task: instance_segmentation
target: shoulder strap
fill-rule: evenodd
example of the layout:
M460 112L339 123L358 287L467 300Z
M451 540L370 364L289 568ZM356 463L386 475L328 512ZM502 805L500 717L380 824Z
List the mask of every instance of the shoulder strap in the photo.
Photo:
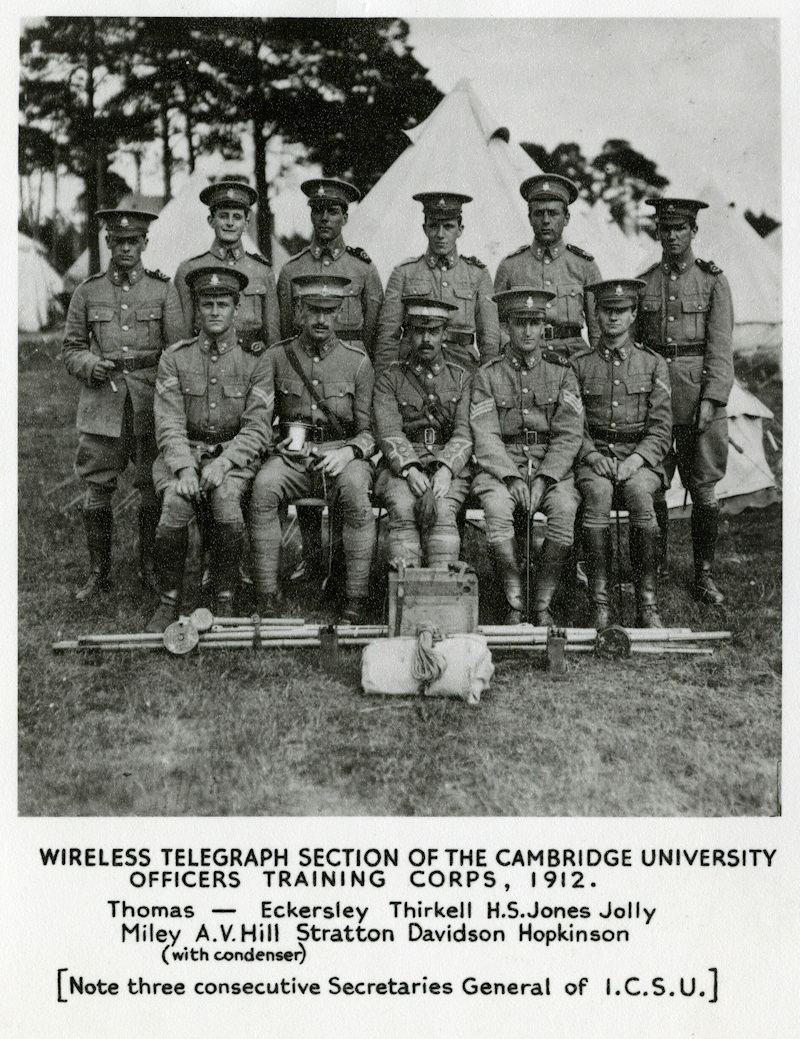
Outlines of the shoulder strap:
M290 364L315 402L329 421L337 438L346 439L345 430L340 420L333 413L312 384L302 367L294 346L290 344L284 347L284 351Z

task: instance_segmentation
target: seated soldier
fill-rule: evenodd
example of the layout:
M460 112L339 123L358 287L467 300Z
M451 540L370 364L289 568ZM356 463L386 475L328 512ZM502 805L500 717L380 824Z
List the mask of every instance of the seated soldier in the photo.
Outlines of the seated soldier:
M547 517L547 533L539 556L531 621L538 625L552 625L551 603L562 569L569 556L578 501L571 467L582 441L583 409L575 376L567 360L543 348L546 303L556 297L548 290L522 287L496 294L501 324L510 338L503 355L480 368L474 375L470 419L479 471L471 491L480 498L485 518L487 539L504 586L508 609L505 622L511 625L520 622L523 609L518 557L514 531L514 512L520 509L528 523L538 509Z
M469 492L472 443L469 421L469 375L461 365L445 359L441 350L449 313L455 306L435 299L405 297L405 329L410 331L413 352L408 360L395 362L377 378L373 399L376 438L383 457L376 481L376 492L389 513L389 556L412 566L434 566L458 562L460 541L457 518Z
M188 527L201 500L207 501L214 522L209 539L215 578L217 615L230 616L244 534L241 498L257 469L270 440L273 398L271 368L264 353L260 357L244 351L238 339L234 322L241 291L247 283L247 275L227 267L205 267L192 270L188 276L201 326L199 336L176 343L163 354L159 365L154 406L156 438L160 453L153 466L155 490L164 496L155 542L156 565L162 599L146 630L162 631L178 617L181 585L188 544Z
M259 472L254 484L250 512L250 541L260 614L274 616L280 609L278 573L281 538L279 506L306 496L325 497L329 505L341 503L347 601L342 617L355 624L365 616L375 538L375 524L370 498L374 472L368 460L376 448L370 424L374 369L362 347L335 337L335 320L350 279L332 275L303 275L293 279L301 331L297 337L279 344L268 352L275 388L275 411L279 419L282 438ZM294 450L295 438L289 426L304 426L305 442L300 450Z
M663 627L656 603L656 568L660 540L653 500L668 484L664 463L671 446L672 420L669 376L665 359L633 342L628 333L636 318L638 299L645 282L632 280L603 281L586 287L594 293L601 333L597 347L576 355L572 359L585 405L586 421L583 444L579 452L576 469L577 484L583 500L583 547L596 628L600 629L609 625L608 571L611 551L610 512L613 504L630 512L629 541L637 604L637 627Z

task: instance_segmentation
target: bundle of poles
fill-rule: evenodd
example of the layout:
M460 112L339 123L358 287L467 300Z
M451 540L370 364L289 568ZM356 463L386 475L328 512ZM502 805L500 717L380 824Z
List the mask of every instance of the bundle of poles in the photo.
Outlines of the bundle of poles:
M362 647L389 637L387 625L340 625L335 627L306 622L303 618L213 618L208 610L199 610L172 625L163 633L104 634L83 636L53 644L53 651L118 652L136 650L164 650L180 656L194 649L261 649L320 648L324 639L334 639L339 647ZM617 637L606 642L624 645L624 652L609 652L601 655L655 654L711 655L714 644L731 638L728 631L694 632L687 628L664 628L660 629L613 629ZM518 625L487 625L477 628L491 649L519 652L546 652L554 630L522 623ZM557 632L567 653L590 653L601 650L607 635L592 628L563 628Z

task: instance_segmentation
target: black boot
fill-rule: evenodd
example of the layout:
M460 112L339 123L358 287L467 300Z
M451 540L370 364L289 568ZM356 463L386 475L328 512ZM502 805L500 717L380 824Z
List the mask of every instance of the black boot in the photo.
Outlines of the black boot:
M694 598L705 605L722 605L725 601L725 596L712 579L712 573L716 544L718 535L719 509L715 507L703 506L693 506L691 521L691 528L694 556Z
M178 619L184 568L188 547L188 531L187 527L177 528L170 528L158 526L154 544L154 554L157 576L160 588L160 604L146 626L145 632L162 632L172 623Z
M503 622L509 625L518 624L522 621L523 605L520 574L516 543L514 539L492 544L491 548L498 574L502 579L507 607Z
M222 617L233 617L233 599L238 579L240 561L244 545L244 532L242 527L224 523L216 523L213 529L214 584L216 591L216 615Z
M159 519L159 511L152 503L139 506L138 515L139 544L138 548L139 568L139 578L142 583L157 593L160 591L155 571L154 548L155 534Z
M280 617L282 612L282 597L277 593L268 593L258 597L258 613L261 618L269 618Z
M664 628L658 612L656 593L656 570L660 547L660 533L657 529L639 528L631 526L629 530L629 542L631 561L633 571L637 610L636 626L640 628Z
M583 527L582 534L584 563L587 571L589 596L593 605L593 615L592 624L598 630L602 630L610 625L611 621L609 607L608 584L612 548L610 528L593 528Z
M553 596L558 585L562 571L571 554L572 547L558 544L545 538L538 559L532 623L538 626L552 626L554 622L550 609Z
M301 534L303 562L304 566L303 577L305 581L317 583L321 582L327 574L327 557L322 544L322 511L317 505L297 505L296 510L298 527Z
M90 575L85 585L75 593L75 599L81 602L96 598L110 587L111 551L113 527L113 516L110 505L104 507L83 512L83 521L90 561Z
M659 547L657 565L657 576L662 579L668 575L668 544L669 524L668 507L663 495L654 501L654 509L659 531Z

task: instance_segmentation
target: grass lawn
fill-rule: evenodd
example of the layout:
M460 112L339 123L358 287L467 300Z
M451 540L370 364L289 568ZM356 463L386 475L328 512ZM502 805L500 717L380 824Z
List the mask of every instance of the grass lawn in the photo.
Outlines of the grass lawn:
M672 572L660 595L665 624L703 629L730 628L735 638L711 658L642 658L612 663L571 655L567 679L549 678L536 658L495 653L496 679L480 705L471 709L459 701L366 697L359 690L360 650L345 650L336 677L319 672L317 651L217 651L180 658L141 652L91 657L52 654L51 642L91 632L140 631L155 602L135 580L135 506L117 515L113 592L99 605L78 605L71 594L85 578L87 565L76 481L69 482L76 439L74 424L78 387L56 360L58 336L22 344L19 379L19 811L25 815L339 815L711 816L775 814L781 721L781 507L746 511L724 523L717 574L730 599L726 608L701 612L688 593L691 565L688 521L673 523ZM469 532L468 556L477 568L483 589L492 579L479 534ZM296 598L296 612L307 618L328 619L312 593ZM780 416L780 385L773 380L763 396Z

